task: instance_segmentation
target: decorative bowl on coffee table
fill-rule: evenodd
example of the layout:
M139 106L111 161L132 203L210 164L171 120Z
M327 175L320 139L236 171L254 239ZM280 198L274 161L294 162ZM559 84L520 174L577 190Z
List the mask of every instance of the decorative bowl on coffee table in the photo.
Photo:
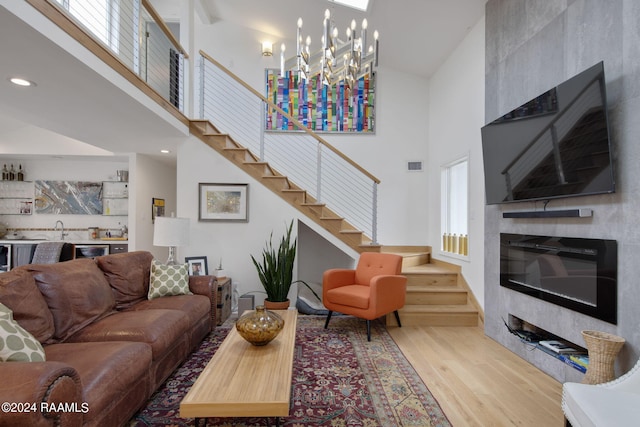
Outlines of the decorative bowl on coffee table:
M260 346L266 345L276 337L284 327L284 320L276 313L265 309L263 305L256 306L255 311L247 312L240 317L236 322L236 329L240 336L253 345Z

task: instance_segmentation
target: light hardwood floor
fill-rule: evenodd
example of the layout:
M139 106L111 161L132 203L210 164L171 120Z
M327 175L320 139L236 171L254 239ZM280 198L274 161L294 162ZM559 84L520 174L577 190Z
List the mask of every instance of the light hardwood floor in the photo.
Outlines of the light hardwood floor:
M389 332L437 400L454 427L476 426L564 426L564 420L561 408L561 383L549 376L485 335L481 327L447 327L405 326L401 328L388 327Z

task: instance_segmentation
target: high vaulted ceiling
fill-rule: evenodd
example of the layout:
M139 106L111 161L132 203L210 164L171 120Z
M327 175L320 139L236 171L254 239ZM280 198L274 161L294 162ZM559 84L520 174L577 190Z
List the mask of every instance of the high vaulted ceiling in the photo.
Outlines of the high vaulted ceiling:
M163 144L176 146L183 133L159 117L125 92L115 88L108 80L50 40L51 34L41 34L50 23L43 21L38 31L7 11L10 7L29 8L26 3L9 0L0 0L0 52L4 60L0 61L0 154L3 144L14 144L23 128L34 126L117 153L132 151L154 155ZM282 41L295 40L296 22L299 16L304 20L303 34L311 36L318 44L325 9L330 8L336 24L342 33L352 18L359 23L366 16L371 33L376 28L380 33L380 62L385 66L425 77L430 76L460 42L484 14L485 0L372 0L368 11L364 13L322 0L194 0L200 19L213 25L220 21L229 21L273 38L276 54ZM181 0L151 0L166 20L179 20ZM14 74L20 74L37 81L38 85L35 89L16 88L5 79ZM47 154L55 153L59 148L52 146ZM25 146L25 153L36 151ZM118 137L127 133L127 141ZM131 141L136 141L136 147L132 147Z
M279 52L279 45L284 41L296 41L296 22L300 16L303 20L303 36L311 35L313 46L318 46L322 30L324 11L329 9L342 38L347 27L353 18L357 21L359 32L362 19L367 18L369 30L369 40L373 40L372 33L377 29L380 34L380 63L388 67L425 77L430 77L484 14L486 0L372 0L366 13L325 0L195 0L200 2L200 16L215 25L215 21L229 21L272 37L275 53ZM178 3L171 0L153 0L165 18L175 19L179 16ZM293 52L294 48L289 46L286 51Z

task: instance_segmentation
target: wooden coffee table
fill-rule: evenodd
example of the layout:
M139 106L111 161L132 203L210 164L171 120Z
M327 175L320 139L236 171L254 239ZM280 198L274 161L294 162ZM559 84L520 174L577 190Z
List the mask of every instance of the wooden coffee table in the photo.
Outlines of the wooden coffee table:
M275 310L285 321L284 328L276 338L265 346L253 346L242 338L237 332L234 326L180 404L180 416L197 418L212 417L249 417L253 416L276 417L289 415L295 337L297 318L297 310Z

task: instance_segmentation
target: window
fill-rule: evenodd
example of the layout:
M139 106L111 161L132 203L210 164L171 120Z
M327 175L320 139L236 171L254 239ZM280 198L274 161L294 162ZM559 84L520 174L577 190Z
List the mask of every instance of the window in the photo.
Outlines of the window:
M441 250L445 252L457 254L465 256L468 255L468 158L466 156L442 167L441 178L441 204L442 208L441 223L442 238L441 245Z

